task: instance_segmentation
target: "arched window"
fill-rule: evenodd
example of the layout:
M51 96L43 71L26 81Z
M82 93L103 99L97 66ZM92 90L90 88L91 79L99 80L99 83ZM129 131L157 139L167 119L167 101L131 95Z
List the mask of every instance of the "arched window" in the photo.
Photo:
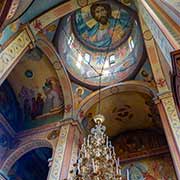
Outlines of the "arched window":
M111 55L109 58L109 64L111 67L114 63L115 65L115 55Z
M84 62L87 64L89 64L91 59L91 56L87 53L85 53L84 58Z
M130 36L128 40L130 51L131 52L134 48L134 42L131 36Z

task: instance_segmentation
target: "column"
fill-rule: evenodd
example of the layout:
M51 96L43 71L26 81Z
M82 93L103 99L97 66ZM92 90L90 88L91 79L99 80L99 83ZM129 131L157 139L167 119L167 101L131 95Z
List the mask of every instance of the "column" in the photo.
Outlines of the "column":
M155 99L155 105L156 103L160 114L161 120L164 130L169 147L174 165L174 166L178 179L180 179L180 154L178 149L178 145L175 138L174 138L172 130L169 121L171 121L175 123L177 120L179 121L178 117L176 112L174 114L173 111L176 111L173 98L171 92L167 92L163 94L160 94L157 99ZM169 117L167 117L171 114L173 116ZM174 118L176 119L174 122ZM168 111L170 112L167 112ZM177 132L178 134L178 131ZM180 141L180 138L179 139Z
M78 122L70 120L69 122L69 120L63 124L60 128L60 132L59 139L57 143L56 149L53 158L52 165L49 172L48 179L49 180L58 180L69 179L70 177L70 171L73 167L73 165L76 161L79 147L79 144L81 137L82 132L78 123Z
M162 69L155 41L150 31L146 25L141 17L140 16L140 20L144 38L145 43L147 52L149 59L156 84L158 92L158 100L156 100L156 101L159 111L164 129L169 146L171 153L172 158L174 163L176 172L178 179L180 179L180 121L177 112L172 94L168 86L164 75Z

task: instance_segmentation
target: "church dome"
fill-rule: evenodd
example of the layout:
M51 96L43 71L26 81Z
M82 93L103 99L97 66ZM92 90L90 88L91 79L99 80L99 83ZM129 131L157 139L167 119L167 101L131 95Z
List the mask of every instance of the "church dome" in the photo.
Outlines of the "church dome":
M56 39L59 53L61 58L72 78L89 87L95 87L99 86L100 77L101 75L101 85L106 86L129 79L134 75L135 75L140 66L140 63L143 58L144 50L142 37L139 25L137 20L135 11L128 7L114 1L101 1L77 10L75 12L68 15L63 18L60 23Z

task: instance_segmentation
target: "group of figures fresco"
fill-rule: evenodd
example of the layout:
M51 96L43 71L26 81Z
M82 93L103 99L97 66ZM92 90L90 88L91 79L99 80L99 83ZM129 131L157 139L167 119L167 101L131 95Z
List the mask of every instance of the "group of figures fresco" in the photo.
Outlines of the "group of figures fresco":
M19 94L19 98L23 107L22 107L24 114L24 119L29 120L36 118L38 116L52 112L60 110L61 107L62 109L63 103L63 98L61 89L58 84L56 79L52 77L48 79L47 79L42 88L43 90L43 94L41 93L37 93L33 90L25 87L22 87L20 92ZM45 99L44 97L45 94Z
M158 157L149 158L142 160L136 162L130 163L123 168L123 174L125 177L128 168L129 171L129 173L130 177L129 180L175 180L176 178L176 176L174 172L172 160L168 154L165 154Z
M8 121L13 128L18 131L24 127L24 123L32 120L39 116L54 113L58 113L62 111L63 109L63 97L61 88L58 83L57 79L53 77L49 77L51 78L47 78L41 90L38 91L22 86L21 90L18 95L17 99L11 87L7 81L3 83L0 87L0 112L4 118Z
M122 133L113 143L117 152L115 153L122 159L130 158L140 156L148 153L149 154L162 150L167 148L167 143L164 134L158 133L156 131L148 130L144 131L140 130L135 130L137 131L131 131L127 133Z

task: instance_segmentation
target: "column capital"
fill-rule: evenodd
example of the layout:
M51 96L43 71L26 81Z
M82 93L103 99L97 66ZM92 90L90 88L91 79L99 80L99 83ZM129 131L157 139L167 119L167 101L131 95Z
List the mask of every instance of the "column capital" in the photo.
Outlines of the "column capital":
M56 126L60 128L66 125L70 124L72 126L76 126L77 127L79 131L82 135L85 134L84 128L82 126L78 120L74 120L73 118L69 118L67 119L62 120L64 121L59 121Z

